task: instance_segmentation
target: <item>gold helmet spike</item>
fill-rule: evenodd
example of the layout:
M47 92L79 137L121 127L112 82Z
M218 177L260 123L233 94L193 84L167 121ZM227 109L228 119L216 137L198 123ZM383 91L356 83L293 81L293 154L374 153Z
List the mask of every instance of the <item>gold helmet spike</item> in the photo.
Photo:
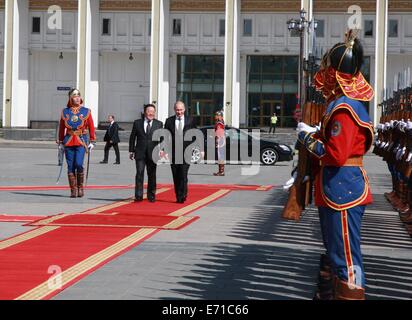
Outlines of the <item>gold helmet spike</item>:
M357 38L359 31L359 29L349 29L345 34L345 43L348 48L352 49L355 43L355 39Z

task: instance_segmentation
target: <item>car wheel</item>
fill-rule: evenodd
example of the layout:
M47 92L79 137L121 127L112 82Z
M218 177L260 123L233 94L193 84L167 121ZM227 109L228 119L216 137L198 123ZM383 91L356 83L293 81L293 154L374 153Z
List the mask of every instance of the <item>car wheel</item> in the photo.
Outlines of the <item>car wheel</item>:
M267 165L273 165L277 162L278 158L278 154L277 151L271 148L265 148L261 153L261 160L262 164Z
M191 163L199 163L201 160L201 155L200 148L197 146L192 149Z

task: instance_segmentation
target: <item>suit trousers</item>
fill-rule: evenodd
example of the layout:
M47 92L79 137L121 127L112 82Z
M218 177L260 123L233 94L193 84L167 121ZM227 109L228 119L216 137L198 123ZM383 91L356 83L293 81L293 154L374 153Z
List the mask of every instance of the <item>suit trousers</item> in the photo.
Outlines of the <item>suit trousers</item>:
M106 161L107 163L109 156L109 151L112 145L115 151L116 158L116 162L120 163L120 154L119 150L118 143L111 143L108 141L107 140L104 150L104 161Z
M145 158L147 159L135 159L136 165L135 191L136 199L144 197L143 196L144 172L146 166L147 168L148 181L147 194L147 199L154 199L156 191L156 173L157 165L151 159Z
M179 200L187 197L188 189L187 184L188 186L188 173L190 165L188 164L171 164L171 168L173 177L175 191L176 197Z

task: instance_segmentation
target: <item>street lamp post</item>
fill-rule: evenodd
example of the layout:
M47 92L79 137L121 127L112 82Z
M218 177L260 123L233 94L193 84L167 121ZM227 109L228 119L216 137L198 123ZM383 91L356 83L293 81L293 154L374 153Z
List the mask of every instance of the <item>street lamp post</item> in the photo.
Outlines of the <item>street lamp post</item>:
M291 19L287 21L288 30L292 32L298 32L300 37L300 42L299 65L298 92L299 102L299 106L302 110L305 100L306 86L304 73L305 71L304 64L310 62L305 59L304 52L305 35L308 31L310 26L313 24L314 31L317 27L317 21L315 20L308 21L306 18L306 11L302 8L300 11L300 16L299 20Z

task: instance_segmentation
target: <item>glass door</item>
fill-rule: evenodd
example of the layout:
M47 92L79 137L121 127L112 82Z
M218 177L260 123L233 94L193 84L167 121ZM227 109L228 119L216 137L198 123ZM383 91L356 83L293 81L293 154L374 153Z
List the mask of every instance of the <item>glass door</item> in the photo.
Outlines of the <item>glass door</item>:
M271 117L275 112L279 118L280 115L279 112L280 110L277 109L277 107L282 105L282 101L272 100L262 100L261 102L260 115L260 122L259 120L260 127L269 127L271 122Z

